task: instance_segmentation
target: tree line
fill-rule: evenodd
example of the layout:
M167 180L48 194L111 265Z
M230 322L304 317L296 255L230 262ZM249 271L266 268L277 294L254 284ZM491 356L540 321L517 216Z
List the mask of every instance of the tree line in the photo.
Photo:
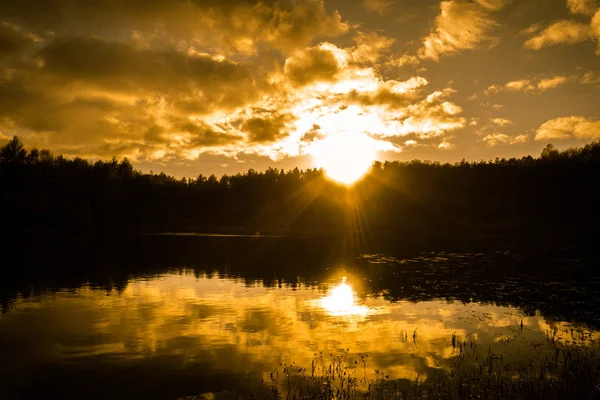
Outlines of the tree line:
M353 186L346 187L330 181L320 169L282 170L270 168L260 172L251 169L243 174L176 179L163 173L149 174L136 170L127 159L90 162L80 158L69 159L46 150L28 149L15 137L0 149L0 202L3 231L107 231L238 233L299 233L303 234L353 232L432 236L585 235L598 231L600 142L560 152L549 144L539 157L527 157L475 162L443 163L425 161L397 162L375 162L367 175Z

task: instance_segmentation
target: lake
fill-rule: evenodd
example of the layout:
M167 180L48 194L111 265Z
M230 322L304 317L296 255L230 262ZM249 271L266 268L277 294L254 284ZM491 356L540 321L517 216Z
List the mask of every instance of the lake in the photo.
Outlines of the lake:
M466 351L476 366L477 354L498 354L504 366L542 357L541 344L549 338L565 343L598 346L600 319L600 280L597 272L597 257L589 247L559 244L503 244L499 242L389 243L374 246L356 238L209 237L158 235L114 238L63 236L12 237L3 242L2 312L0 316L0 375L2 398L184 398L197 395L206 398L243 398L271 383L274 374L283 374L284 364L308 368L317 360L329 360L342 354L349 360L366 360L360 373L372 378L379 375L405 381L433 381L453 370L458 352Z

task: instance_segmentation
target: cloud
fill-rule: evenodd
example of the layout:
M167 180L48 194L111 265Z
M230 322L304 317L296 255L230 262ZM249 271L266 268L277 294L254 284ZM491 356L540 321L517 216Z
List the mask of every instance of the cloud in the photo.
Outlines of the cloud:
M178 140L185 143L188 146L195 149L201 149L215 147L240 143L243 139L242 135L231 134L224 132L218 132L200 121L188 121L173 127L173 131L176 132L180 130L180 135L178 135Z
M53 41L40 51L39 55L44 61L44 72L65 79L89 82L114 89L125 88L135 91L140 89L180 93L186 89L216 90L227 82L235 84L237 88L235 97L239 98L240 94L239 90L246 84L250 84L252 79L250 72L247 66L226 60L219 60L206 55L197 55L181 52L174 49L156 50L137 49L129 44L109 42L91 38L63 39Z
M597 55L600 55L600 8L595 14L593 18L590 23L590 28L591 26L592 33L599 42L596 52Z
M60 137L68 142L75 140L97 140L104 135L108 139L115 136L135 137L159 122L161 126L172 127L192 113L198 115L214 109L229 109L253 100L260 92L249 66L207 56L180 52L172 49L158 50L138 49L129 44L105 42L97 38L50 39L34 56L41 62L15 71L10 78L0 82L0 92L6 101L0 111L0 117L17 124L24 129L46 134L54 133L56 140Z
M548 78L524 79L508 82L502 85L491 85L483 92L487 95L489 95L501 92L520 92L518 91L540 93L550 89L555 88L570 81L576 81L577 77L554 76L556 77Z
M395 39L384 36L374 32L365 33L360 31L354 39L356 46L351 55L353 61L359 63L376 63L379 59L384 51L386 51L394 44Z
M457 56L447 66L434 64L448 56L495 46L503 33L518 32L529 24L510 26L519 11L517 5L503 12L508 0L442 0L434 4L406 5L402 28L398 28L397 1L328 2L319 0L111 0L101 2L81 0L26 0L0 3L0 132L7 137L19 133L28 145L44 146L65 154L92 157L128 156L136 160L187 162L205 153L230 157L263 156L277 160L311 153L307 145L324 140L330 135L358 132L377 142L378 149L396 151L407 146L442 150L460 142L449 135L463 135L462 129L476 131L478 146L493 143L513 143L517 136L504 135L503 127L522 118L509 106L500 114L492 99L482 99L482 94L506 92L537 94L571 83L598 85L597 73L587 59L572 58L556 65L549 74L534 70L553 60L540 60L541 54L529 53L527 69L506 71L519 79L486 81L499 71L488 59L469 58L467 67ZM593 16L588 2L569 2L572 21L559 21L549 26L538 23L521 38L535 48L600 38L600 14ZM515 53L511 39L488 55L506 61L508 68L523 68L510 60ZM593 87L578 87L593 101ZM356 21L347 20L334 9L338 6ZM569 36L567 26L582 31ZM476 92L478 101L464 101ZM556 100L539 96L536 101Z
M539 90L544 91L553 88L555 88L567 82L568 80L566 77L562 76L558 76L551 78L547 79L543 79L538 82L537 87Z
M134 34L151 44L165 42L208 49L218 49L227 53L252 53L260 43L280 49L292 50L306 46L319 37L331 37L346 33L349 28L337 11L328 13L322 0L292 0L286 1L264 0L205 0L201 1L169 0L155 0L151 2L136 0L93 2L86 0L25 0L17 2L1 2L0 15L11 20L23 21L25 26L40 32L51 31L60 36L65 34L81 36L102 36L110 32L113 40L128 39Z
M289 80L295 84L301 86L318 81L332 81L339 70L338 61L334 54L325 47L309 48L299 52L285 61L284 67L284 71Z
M465 126L465 119L459 116L463 112L462 108L451 102L444 101L447 96L454 91L445 90L447 91L438 91L428 95L424 101L408 106L408 112L409 116L402 120L402 127L405 134L414 133L420 138L427 138L438 137L448 132Z
M448 0L440 2L440 12L435 19L431 32L421 40L421 45L416 54L406 53L392 57L386 65L399 67L419 65L423 60L430 60L439 61L442 56L466 51L493 47L498 43L499 39L490 35L491 30L498 25L493 16L493 12L499 11L512 0L478 0L473 2L460 0Z
M531 84L530 80L524 79L525 80L512 81L505 84L504 86L507 90L514 91L518 91L525 90L533 88Z
M487 147L493 147L501 144L510 145L514 145L524 143L529 139L529 135L525 134L517 135L509 135L501 132L502 128L513 125L513 123L510 119L504 118L491 118L487 124L483 124L475 130L475 134L481 138L479 140L486 144Z
M592 84L592 85L596 84L600 84L600 74L597 73L593 71L589 71L577 78L578 82L582 84Z
M504 118L494 118L490 121L494 124L500 126L504 126L511 125L512 123L512 121L508 119Z
M592 31L589 25L570 20L563 20L554 23L533 37L527 40L524 45L527 48L535 50L539 50L543 48L559 44L573 44L582 42L588 40L592 37Z
M319 37L334 37L345 33L349 30L350 26L342 21L341 15L336 11L331 14L327 13L323 0L299 0L292 1L293 7L286 9L278 9L271 18L276 18L268 21L273 25L269 29L274 38L274 42L283 48L296 48L303 44L307 44Z
M31 145L51 148L69 155L92 157L126 156L139 161L193 159L204 153L236 157L240 154L255 154L277 159L306 153L305 138L309 136L315 141L323 140L330 134L358 130L376 140L380 149L399 150L392 139L410 134L444 139L446 132L463 127L462 109L447 98L454 93L449 88L426 92L427 80L419 76L398 80L383 78L373 66L395 41L380 34L359 32L354 37L354 45L343 48L327 42L302 48L281 47L274 57L271 48L255 47L263 57L253 53L225 46L226 51L202 48L191 42L171 41L161 33L139 30L124 36L81 33L88 27L75 25L67 34L69 24L58 24L62 32L38 37L21 27L5 24L0 27L0 34L15 59L26 57L33 62L15 69L16 61L11 61L11 77L0 80L0 130L4 133L20 132ZM305 15L309 28L314 20L328 15L319 1L291 2L292 6L278 11L284 18L275 24L278 32L304 36L301 18L310 6L315 15ZM248 2L239 1L233 9L214 7L218 18L234 18L237 12L249 11ZM162 2L158 0L138 15L140 29L150 14L159 19ZM275 31L266 29L271 37L250 39L275 46L279 42ZM36 19L37 10L28 16L28 26L35 30L44 24ZM74 13L83 17L89 4L74 1ZM252 13L272 12L267 3L251 6ZM130 4L124 1L122 13L128 14ZM164 19L169 22L172 15L165 11ZM51 18L43 22L49 26L54 23Z
M26 136L30 145L44 147L70 155L94 157L127 156L135 160L174 155L184 158L192 158L203 152L228 153L244 138L237 132L227 132L215 125L206 124L192 118L215 111L231 109L252 101L259 92L249 68L225 60L218 61L206 56L189 55L172 51L139 50L123 44L115 44L89 39L73 39L69 41L54 41L37 53L42 64L19 68L8 79L0 80L0 130Z
M443 1L440 5L440 12L435 21L435 28L428 36L423 39L422 47L417 54L422 59L431 59L437 61L442 55L480 48L485 44L490 45L495 41L489 35L490 30L497 25L491 17L487 10L496 10L504 6L504 1L480 1L481 5L469 2L457 1ZM481 6L485 4L485 8Z
M258 116L254 116L244 121L241 126L241 131L247 133L250 142L265 143L273 142L281 139L288 135L288 129L287 125L292 119L290 115L274 113L276 114L274 115L266 117Z
M600 139L600 120L593 120L580 116L570 116L568 117L563 117L550 120L541 125L537 130L535 136L535 140L553 140L576 139L595 140Z
M486 9L494 11L497 11L501 9L511 2L513 1L511 0L476 0L476 2Z
M402 67L407 66L415 66L420 64L422 60L419 56L406 53L407 54L396 55L390 58L386 64L390 66Z
M596 0L567 0L567 7L571 13L576 14L589 15L593 15L594 13L599 7Z
M422 96L421 90L430 83L425 78L418 76L414 76L404 81L389 80L385 81L376 80L370 83L371 88L365 88L368 90L352 90L337 96L336 101L346 103L350 103L368 107L373 106L384 106L390 109L398 110L403 109L418 101Z
M456 146L452 143L445 141L444 141L440 143L439 144L437 147L438 149L443 150L451 150L455 148Z
M487 146L492 147L503 144L512 145L524 143L529 139L529 135L524 134L516 136L511 136L504 134L492 134L484 136L482 140L486 143Z
M535 89L535 87L529 79L523 79L519 80L513 81L508 82L503 85L493 85L489 86L485 91L484 89L484 94L489 95L500 92L507 91L513 92L520 91L530 91Z
M596 0L567 0L567 7L572 14L581 14L585 16L592 17L588 25L574 20L562 20L555 22L539 33L539 24L534 25L535 29L530 29L527 33L536 35L524 42L524 48L536 50L559 44L574 44L584 42L590 40L594 40L599 43L595 54L600 55L600 6Z
M15 24L0 21L0 81L4 79L9 79L19 68L29 68L38 66L40 60L35 57L36 48L43 39Z
M4 58L22 54L39 39L25 31L17 25L5 22L0 22L0 57Z
M378 13L381 16L387 11L393 3L389 0L363 0L363 4L365 8L369 11Z
M285 71L275 78L280 88L290 85L286 95L275 100L267 98L256 106L269 111L290 114L294 119L286 127L290 134L270 147L258 149L259 153L275 159L310 152L310 145L325 139L330 135L363 134L375 139L380 150L399 150L406 139L401 141L396 139L410 135L421 138L445 138L446 133L464 126L466 120L461 116L462 108L447 99L455 92L448 88L427 93L426 88L429 82L421 76L414 76L402 81L382 78L372 67L363 66L355 56L357 47L341 48L329 43L324 43L314 48L328 51L335 55L338 62L338 71L332 79L313 81L299 87ZM229 120L240 118L230 113Z

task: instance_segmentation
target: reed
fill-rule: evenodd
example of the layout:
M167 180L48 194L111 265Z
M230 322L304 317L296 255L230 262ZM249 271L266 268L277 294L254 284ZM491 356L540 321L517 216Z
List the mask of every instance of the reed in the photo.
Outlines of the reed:
M516 399L600 399L600 348L597 343L589 344L565 344L556 340L556 336L549 333L545 341L535 344L534 356L525 358L516 365L506 363L502 353L493 353L491 347L482 350L474 339L459 341L454 333L449 341L454 350L450 371L440 370L440 375L422 380L420 373L415 380L395 379L382 371L369 369L369 354L351 355L347 349L341 354L330 354L328 358L322 354L315 354L310 367L284 364L272 371L268 379L262 382L261 390L247 397L255 399L276 400L284 399L289 400L311 399L318 400L420 400L429 399L438 400L469 399L493 400Z

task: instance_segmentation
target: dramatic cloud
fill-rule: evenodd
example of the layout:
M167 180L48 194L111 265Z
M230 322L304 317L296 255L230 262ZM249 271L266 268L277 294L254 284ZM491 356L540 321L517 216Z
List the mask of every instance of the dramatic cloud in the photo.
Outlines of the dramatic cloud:
M488 35L492 27L496 25L484 8L477 4L467 2L451 1L445 1L440 4L441 14L436 18L434 31L423 40L423 46L419 53L419 57L425 59L432 59L438 61L441 55L479 48L485 43L489 44L491 39ZM499 3L490 1L485 3L494 4Z
M248 119L243 122L241 126L242 131L247 132L250 140L252 142L264 143L273 142L287 136L287 130L286 125L292 118L288 115L283 115L275 114L275 116L269 116L268 118L254 117Z
M211 159L218 171L237 172L251 163L261 169L276 162L307 167L315 148L330 138L361 137L373 151L388 151L380 157L420 157L445 160L496 156L506 143L528 152L527 137L517 132L529 132L543 123L535 137L571 137L589 141L598 138L591 131L600 116L593 106L600 101L600 68L589 48L600 43L600 13L598 0L565 0L551 11L542 4L500 0L454 0L415 2L388 0L335 1L329 0L25 0L0 2L0 142L19 134L28 146L46 147L66 155L104 158L128 156L137 165L170 168L170 173L197 173L198 166ZM555 45L585 43L568 49L568 56ZM560 110L583 117L556 118Z
M567 117L557 118L546 122L537 129L535 137L536 140L551 140L574 139L580 139L595 140L600 139L600 120L593 120L580 116L571 116Z
M322 1L254 2L245 0L217 2L157 1L143 5L137 0L92 4L86 1L54 1L51 6L46 2L27 0L22 3L0 4L1 13L22 25L0 21L0 79L0 128L0 132L28 134L30 144L45 146L73 155L97 156L126 155L139 160L180 157L193 158L204 152L229 155L252 150L253 144L272 143L287 136L288 116L274 114L268 117L257 112L234 123L218 116L241 109L249 109L267 94L280 96L279 89L272 86L268 78L277 59L251 60L261 45L285 53L294 53L316 38L343 34L349 29L338 12L327 12ZM316 51L289 64L290 82L303 85L302 79L317 80L324 78L328 67L335 68L335 60L327 51Z
M359 32L354 40L356 43L356 47L352 54L352 58L354 62L361 63L373 64L377 62L381 56L383 52L388 51L390 47L394 44L395 39L383 36L374 32L366 34Z
M325 47L320 48L313 48L307 49L287 59L284 66L285 75L295 84L302 86L317 81L333 81L335 76L339 70L338 61L334 54Z
M338 12L328 13L322 0L257 1L249 0L208 0L204 1L158 0L147 2L136 0L93 2L86 0L24 0L17 2L1 2L0 14L6 18L25 21L28 27L42 31L50 31L60 34L96 35L109 32L113 39L124 39L135 35L141 43L149 44L167 42L231 52L254 53L259 45L268 44L278 48L287 49L305 46L318 37L336 36L346 32L349 28L342 20Z
M374 139L373 145L379 150L400 151L398 138L409 135L442 140L448 132L464 126L464 119L460 116L462 109L447 99L455 92L448 88L440 91L426 92L427 80L417 75L403 81L385 79L371 68L361 66L361 62L355 62L358 47L341 48L329 43L324 43L316 47L306 49L299 55L293 55L285 61L286 67L281 74L272 77L281 89L290 86L285 95L275 100L268 96L254 106L269 113L285 113L289 115L286 126L279 124L276 129L268 129L269 132L278 132L279 143L254 150L273 159L310 153L315 144L332 134L345 135L364 134ZM229 125L242 118L247 111L240 109L238 113L230 113L227 118ZM335 68L322 68L326 63L315 62L314 59L329 59ZM292 73L292 65L304 66L294 71L299 73ZM260 127L266 125L261 122Z

